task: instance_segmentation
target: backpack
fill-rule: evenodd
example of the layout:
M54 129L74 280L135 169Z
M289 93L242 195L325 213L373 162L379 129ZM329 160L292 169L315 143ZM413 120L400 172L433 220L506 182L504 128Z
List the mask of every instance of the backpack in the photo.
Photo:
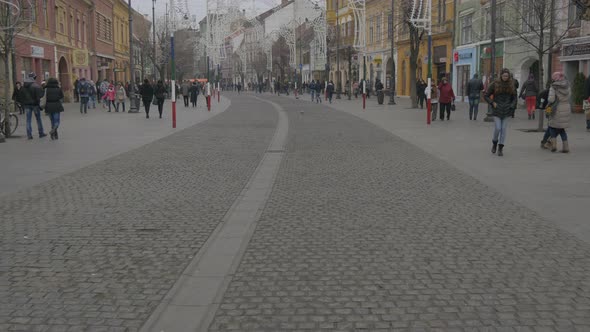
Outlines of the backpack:
M79 88L79 93L80 95L87 94L87 84L83 83L85 84L81 84Z

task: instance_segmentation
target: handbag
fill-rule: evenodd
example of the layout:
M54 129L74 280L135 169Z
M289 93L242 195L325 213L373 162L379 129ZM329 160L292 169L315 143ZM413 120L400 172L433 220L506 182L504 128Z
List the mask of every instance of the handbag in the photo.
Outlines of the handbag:
M152 100L152 104L154 105L158 105L158 102L156 97L154 96Z
M451 111L455 111L456 109L456 107L454 103L452 103L451 106Z
M40 100L40 104L39 105L40 109L45 109L47 101L47 94L46 91Z

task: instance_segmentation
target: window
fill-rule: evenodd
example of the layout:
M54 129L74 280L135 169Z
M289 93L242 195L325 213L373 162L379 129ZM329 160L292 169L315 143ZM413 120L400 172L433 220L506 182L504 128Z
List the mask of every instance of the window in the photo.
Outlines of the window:
M43 8L42 9L43 11L44 25L46 29L49 28L49 24L47 8L48 4L47 5L47 0L43 0L42 4Z
M374 41L374 34L373 17L370 21L369 32L369 38L371 45Z
M73 38L74 26L74 20L73 15L70 15L70 29L69 34L70 38Z
M461 29L461 44L467 44L472 42L472 22L473 14L471 14L460 17Z
M84 20L82 24L83 24L83 33L82 40L85 44L87 42L86 38L87 34L87 28L85 20Z
M576 4L573 0L570 0L568 10L568 26L573 27L581 27L580 10Z
M381 39L382 30L381 29L381 16L377 16L376 21L376 40L378 43Z
M65 13L61 10L60 9L59 18L59 30L61 34L65 34Z
M108 19L103 15L99 13L97 13L96 18L96 30L97 38L107 41L112 41L112 21Z
M496 9L496 37L504 37L504 4L497 4ZM489 7L484 8L486 21L485 22L485 30L486 36L491 37L491 8Z
M388 16L388 38L390 41L392 36L393 30L393 15L390 13Z
M446 20L446 5L445 0L439 0L438 3L438 23L441 24L445 22Z
M522 32L526 32L535 31L539 29L539 21L538 14L539 10L544 8L536 8L537 2L539 0L523 0L522 5L522 11L523 15L522 24Z
M36 0L30 0L31 7L30 10L30 17L33 24L37 24L37 5Z
M81 40L80 27L80 20L78 19L76 19L76 38L77 40Z

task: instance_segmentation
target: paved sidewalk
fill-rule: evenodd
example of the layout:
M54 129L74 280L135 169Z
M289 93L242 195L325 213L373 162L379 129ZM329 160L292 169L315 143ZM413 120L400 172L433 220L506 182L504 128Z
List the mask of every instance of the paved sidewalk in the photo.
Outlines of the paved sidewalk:
M12 193L91 164L130 150L174 133L208 119L227 109L231 103L226 97L222 98L221 103L214 101L211 113L206 110L203 97L200 95L198 109L185 108L180 98L177 104L177 129L172 129L171 112L171 104L169 100L165 101L163 119L158 119L157 106L152 105L150 112L150 119L146 119L142 108L138 114L108 112L100 106L96 109L90 109L86 115L79 114L79 104L65 104L66 111L62 114L59 141L51 141L49 136L39 140L35 119L32 124L34 139L30 141L26 140L25 116L20 114L19 125L16 134L19 138L12 138L1 144L2 160L0 167L0 195ZM47 134L50 128L49 118L43 116L43 124ZM137 168L142 165L129 165L129 167Z
M571 154L554 153L538 148L543 133L527 133L518 129L532 129L537 127L537 121L528 121L525 109L518 109L516 118L509 123L509 127L504 157L500 158L490 153L493 124L484 122L486 104L480 104L480 112L478 121L468 121L468 105L464 103L457 103L457 110L451 114L451 121L434 121L429 127L426 123L426 110L411 109L409 98L396 98L397 105L387 105L389 98L385 98L385 105L378 105L374 96L367 100L366 110L362 111L362 99L348 101L344 95L342 100L334 100L332 104L324 104L366 120L398 136L404 140L438 157L520 203L532 209L548 220L586 241L590 243L590 222L588 217L587 206L590 201L590 133L585 130L584 114L572 114L571 127L568 131ZM305 95L301 105L308 105L309 95ZM446 174L431 174L433 178L445 178Z
M257 167L274 134L278 118L274 110L268 110L251 100L241 100L239 108L234 105L216 117L148 144L12 194L0 197L0 320L0 331L49 331L64 332L99 331L128 332L137 331L166 294L233 204ZM126 117L125 113L108 115ZM146 119L134 118L129 114L134 122ZM242 107L249 107L249 112L243 112ZM157 119L145 120L156 123Z

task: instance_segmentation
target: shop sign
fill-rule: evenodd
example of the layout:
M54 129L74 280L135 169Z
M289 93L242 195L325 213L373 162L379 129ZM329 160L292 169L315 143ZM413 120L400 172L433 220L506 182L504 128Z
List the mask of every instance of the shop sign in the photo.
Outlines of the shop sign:
M35 46L31 46L31 56L33 57L44 58L44 48L42 47Z
M588 44L577 44L565 46L563 49L563 56L570 56L585 55L590 54L590 43L586 43Z

